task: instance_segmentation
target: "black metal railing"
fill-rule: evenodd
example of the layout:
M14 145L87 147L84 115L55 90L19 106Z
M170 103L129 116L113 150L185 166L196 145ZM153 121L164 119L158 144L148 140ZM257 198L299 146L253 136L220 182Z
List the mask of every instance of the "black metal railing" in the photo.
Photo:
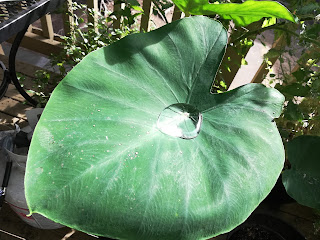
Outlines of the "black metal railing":
M27 30L29 25L40 18L44 16L48 13L58 8L65 0L28 0L20 1L16 0L10 1L2 1L0 4L0 43L1 43L7 40L11 37L17 35L12 45L9 56L9 65L7 69L1 61L0 66L4 72L4 76L2 82L0 82L0 99L2 98L7 90L9 83L13 83L21 95L29 102L34 105L37 105L37 102L24 91L17 78L15 70L16 56L19 47L23 37Z

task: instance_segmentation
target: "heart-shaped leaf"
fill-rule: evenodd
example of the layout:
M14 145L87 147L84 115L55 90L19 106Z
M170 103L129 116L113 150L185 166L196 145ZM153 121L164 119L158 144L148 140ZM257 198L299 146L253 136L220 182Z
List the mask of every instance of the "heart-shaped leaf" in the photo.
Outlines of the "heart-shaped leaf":
M293 139L292 141L288 142L286 149L288 154L288 159L291 165L291 168L283 172L282 180L288 194L298 202L303 205L318 209L320 210L320 136L307 136L300 136Z
M241 4L237 3L224 3L220 4L216 3L209 3L208 0L172 0L183 12L194 15L212 15L219 14L222 18L227 19L233 19L236 24L245 26L251 23L259 20L264 17L270 17L286 19L293 22L295 21L293 16L284 6L279 3L275 1L247 1Z
M40 213L57 222L89 233L122 239L172 240L183 239L204 239L228 231L243 222L274 186L283 166L284 154L282 143L273 118L279 116L284 98L278 91L258 84L250 84L223 94L210 94L211 83L224 53L227 40L227 35L221 24L205 17L192 17L177 21L152 32L131 35L107 47L91 53L67 75L55 90L36 128L31 145L26 173L26 197L31 213Z

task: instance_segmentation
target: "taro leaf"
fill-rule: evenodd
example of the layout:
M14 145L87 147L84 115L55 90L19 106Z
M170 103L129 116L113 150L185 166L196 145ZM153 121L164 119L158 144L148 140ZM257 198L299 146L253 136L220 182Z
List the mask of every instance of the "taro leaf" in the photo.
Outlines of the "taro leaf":
M25 181L27 202L31 213L39 213L57 222L85 232L121 239L143 239L152 240L205 239L230 230L245 220L273 187L283 167L284 153L281 139L272 118L279 116L284 98L278 91L259 84L250 84L223 94L209 94L211 83L225 50L227 35L221 24L205 17L192 17L177 21L152 32L131 35L107 47L91 53L69 73L54 91L35 130L30 149ZM166 135L156 127L159 115L166 119L165 113L171 111L167 107L173 104L177 107L170 109L189 108L194 112L177 112L182 122L176 121L173 111L172 121L178 125L185 121L181 127L187 131L195 118L202 120L199 134L191 131L183 138ZM178 131L171 125L170 116L168 126Z
M293 198L299 203L320 210L320 136L309 136L300 136L294 139L288 143L286 148L288 156L288 159L291 165L291 168L283 172L282 180L288 194Z
M236 24L244 26L259 20L264 17L270 17L281 18L289 20L293 22L295 21L293 16L284 6L279 3L275 1L247 1L241 4L235 3L225 3L221 4L213 3L209 3L208 0L173 0L174 3L184 12L188 14L197 15L212 15L219 14L222 18L227 19L233 19Z

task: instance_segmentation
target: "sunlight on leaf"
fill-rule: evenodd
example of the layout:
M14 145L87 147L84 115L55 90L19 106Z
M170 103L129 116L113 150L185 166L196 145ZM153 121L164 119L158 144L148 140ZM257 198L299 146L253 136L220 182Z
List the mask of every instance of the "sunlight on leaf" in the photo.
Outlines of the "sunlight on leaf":
M208 0L172 0L181 10L187 14L196 15L212 15L219 14L222 18L227 19L233 19L236 24L240 25L245 26L251 23L259 20L264 17L275 18L280 18L295 22L293 15L282 5L275 1L247 1L241 4L235 3L224 3L220 4L214 3L209 3Z
M39 213L59 223L85 232L117 239L173 240L204 239L229 231L244 221L272 189L282 169L284 158L282 142L273 119L280 115L284 98L277 90L267 88L260 84L250 84L222 94L211 94L210 89L224 53L227 40L227 33L220 23L205 17L190 17L178 21L151 32L131 35L105 48L92 52L70 72L54 91L35 130L28 156L25 184L27 202L32 213Z

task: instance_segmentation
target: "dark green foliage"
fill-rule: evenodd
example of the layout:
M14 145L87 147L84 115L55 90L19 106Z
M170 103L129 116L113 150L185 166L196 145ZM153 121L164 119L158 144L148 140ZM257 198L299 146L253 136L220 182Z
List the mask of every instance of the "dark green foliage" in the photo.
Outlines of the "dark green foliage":
M93 51L106 46L132 33L138 32L136 25L137 17L143 13L138 2L134 0L128 1L119 1L119 4L124 3L124 8L119 11L111 12L102 9L98 13L91 9L88 9L86 5L73 2L72 8L73 12L69 14L74 18L74 23L71 27L72 31L66 36L62 36L63 41L62 43L63 49L60 54L51 56L51 61L52 67L58 67L59 71L58 75L50 76L49 72L44 71L36 72L34 80L35 90L29 90L35 94L35 98L39 102L41 106L44 106L47 102L53 89L62 78L77 64L88 54ZM95 26L91 23L87 21L87 18L97 16L97 21ZM121 17L120 26L115 28L115 21ZM132 13L134 9L136 13Z
M291 167L283 173L282 180L288 194L297 201L301 204L320 210L320 136L299 136L288 142L286 145L287 156Z

